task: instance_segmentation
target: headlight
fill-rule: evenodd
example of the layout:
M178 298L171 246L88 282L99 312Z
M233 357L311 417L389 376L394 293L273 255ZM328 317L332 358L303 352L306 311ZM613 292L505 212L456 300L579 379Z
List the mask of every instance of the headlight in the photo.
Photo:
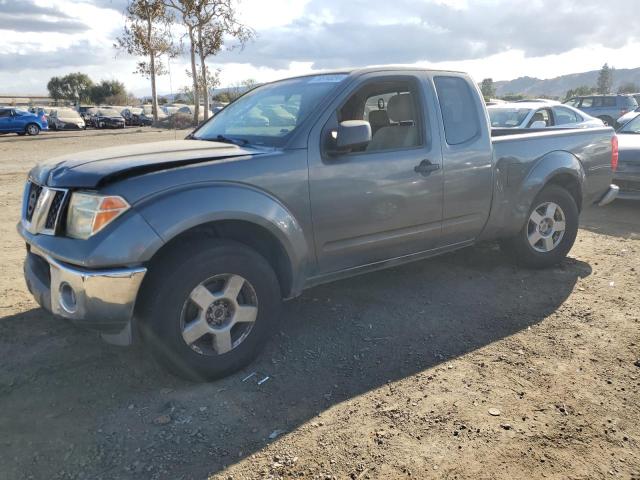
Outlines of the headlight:
M66 231L68 236L81 239L86 239L98 232L130 208L129 204L121 197L117 196L107 196L85 193L80 193L76 192L72 194L67 215Z

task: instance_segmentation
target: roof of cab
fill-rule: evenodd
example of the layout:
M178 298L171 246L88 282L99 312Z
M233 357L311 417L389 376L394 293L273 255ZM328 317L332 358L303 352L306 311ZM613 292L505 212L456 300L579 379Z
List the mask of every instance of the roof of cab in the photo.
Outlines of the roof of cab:
M357 76L369 73L394 71L411 72L421 71L422 72L429 72L460 75L461 74L467 75L466 72L451 70L444 70L416 67L387 65L389 66L379 66L359 68L349 68L320 71L291 77L286 77L275 81L298 78L313 77L324 75L342 75Z

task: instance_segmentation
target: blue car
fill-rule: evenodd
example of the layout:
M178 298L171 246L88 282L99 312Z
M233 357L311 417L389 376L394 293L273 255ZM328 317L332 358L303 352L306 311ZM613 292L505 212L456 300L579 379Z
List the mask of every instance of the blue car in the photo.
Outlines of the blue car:
M44 112L37 114L13 108L0 108L0 134L9 133L16 133L19 135L36 135L42 130L48 130L48 123Z

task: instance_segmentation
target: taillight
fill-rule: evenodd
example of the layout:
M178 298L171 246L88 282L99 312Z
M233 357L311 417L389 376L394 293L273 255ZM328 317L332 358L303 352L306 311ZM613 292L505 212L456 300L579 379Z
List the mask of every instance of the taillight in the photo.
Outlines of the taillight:
M629 110L624 108L620 110L620 116L622 116L629 112Z
M611 167L613 171L617 171L619 155L618 140L617 136L614 135L612 138L612 146Z

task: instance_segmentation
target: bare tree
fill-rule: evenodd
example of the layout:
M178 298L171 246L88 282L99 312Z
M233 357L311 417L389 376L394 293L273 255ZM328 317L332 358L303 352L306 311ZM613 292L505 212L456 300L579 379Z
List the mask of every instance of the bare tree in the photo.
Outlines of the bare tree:
M158 121L158 105L156 83L156 76L161 75L167 72L161 59L161 55L175 56L178 52L171 35L170 27L174 20L167 10L163 0L131 0L126 11L126 22L122 36L118 37L116 47L132 55L140 57L147 57L149 60L141 61L137 64L136 72L151 79L152 101L152 107L154 122Z
M194 124L198 124L200 98L198 86L198 76L196 60L196 29L197 21L193 13L199 0L164 0L164 5L177 11L179 15L179 19L185 28L189 39L189 49L191 69L190 77L192 78L192 87L194 106Z
M195 104L194 121L198 122L200 92L202 92L204 108L204 119L208 119L209 109L209 88L213 83L210 78L210 73L206 66L206 59L219 53L225 44L225 40L235 39L239 42L231 47L243 47L247 41L253 37L254 32L236 19L236 0L165 0L166 4L177 10L180 14L190 40L191 74L196 103ZM196 63L196 54L200 59L200 72L198 73Z

